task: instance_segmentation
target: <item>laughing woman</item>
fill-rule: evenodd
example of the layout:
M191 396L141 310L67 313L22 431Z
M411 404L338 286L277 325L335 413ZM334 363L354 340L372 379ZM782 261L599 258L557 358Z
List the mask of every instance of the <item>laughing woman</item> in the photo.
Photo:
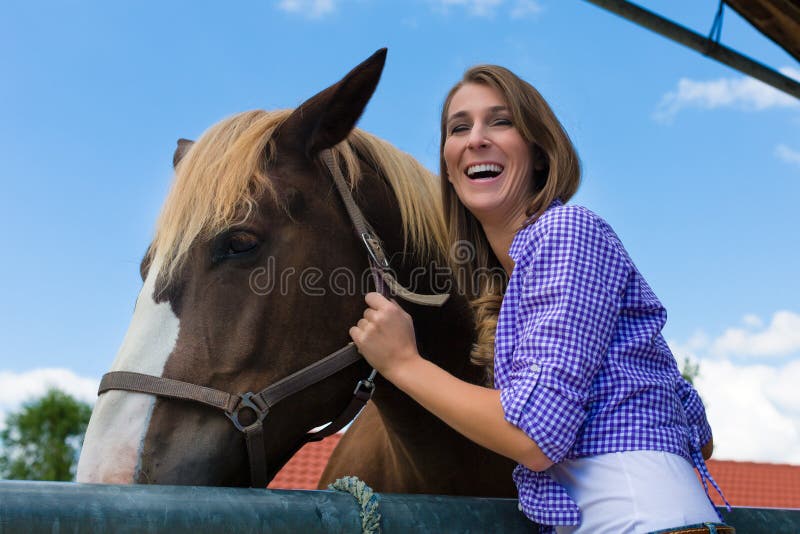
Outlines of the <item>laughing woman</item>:
M472 359L485 367L492 389L462 382L418 354L411 318L395 303L374 292L367 295L364 316L349 332L361 352L382 375L466 437L519 463L514 475L522 511L546 532L571 533L682 531L699 524L693 532L734 532L723 524L695 475L694 468L715 486L704 465L713 448L711 431L697 393L681 376L674 358L660 333L666 319L665 310L627 254L616 234L604 220L585 208L566 204L578 187L581 172L575 149L547 103L532 86L501 66L480 66L470 69L449 94L443 106L440 155L443 206L453 244L468 242L475 256L469 264L454 267L467 270L460 289L468 291L475 280L482 284L472 293L479 335ZM489 268L505 273L500 284L483 275Z

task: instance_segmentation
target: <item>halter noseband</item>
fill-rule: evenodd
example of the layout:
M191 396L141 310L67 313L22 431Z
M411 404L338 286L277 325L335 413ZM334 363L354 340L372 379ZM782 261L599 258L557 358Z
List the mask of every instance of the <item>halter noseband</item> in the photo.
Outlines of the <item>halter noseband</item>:
M125 371L111 371L102 377L98 395L110 390L119 390L150 394L161 397L193 401L222 410L237 429L245 434L250 464L251 487L266 487L269 481L264 444L264 421L271 408L283 400L313 385L358 362L362 358L352 342L326 357L280 380L257 393L234 394L169 378ZM380 240L366 222L352 195L330 150L322 152L323 161L329 170L359 239L366 248L376 289L384 294L393 294L413 303L429 306L441 306L449 298L447 294L421 295L405 289L392 275ZM347 406L331 423L319 430L306 433L282 461L286 461L306 443L321 440L339 431L353 419L371 398L375 388L374 380L376 372L373 368L368 377L359 381ZM239 417L242 410L250 410L255 419L252 423L244 424Z

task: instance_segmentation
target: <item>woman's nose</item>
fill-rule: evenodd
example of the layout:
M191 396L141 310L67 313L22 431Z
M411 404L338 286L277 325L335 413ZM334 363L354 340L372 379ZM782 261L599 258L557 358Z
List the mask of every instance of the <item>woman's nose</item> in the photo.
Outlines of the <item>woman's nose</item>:
M480 148L484 148L489 146L489 141L486 134L486 130L482 126L474 125L470 132L468 139L468 148L475 149Z

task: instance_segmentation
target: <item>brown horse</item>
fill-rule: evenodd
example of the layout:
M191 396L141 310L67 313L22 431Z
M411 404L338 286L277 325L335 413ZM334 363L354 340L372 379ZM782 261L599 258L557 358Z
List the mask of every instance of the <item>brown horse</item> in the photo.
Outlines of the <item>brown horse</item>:
M386 50L376 53L341 80L291 111L241 113L212 126L196 143L180 142L175 154L176 179L157 226L156 235L141 265L143 284L130 326L111 370L140 373L233 393L257 391L323 358L348 342L348 329L360 317L370 268L363 244L359 242L320 154L330 148L367 220L382 239L398 281L424 294L441 290L446 244L435 181L416 161L386 143L354 128L379 80ZM87 482L248 486L251 482L245 439L225 416L201 403L112 388L100 395L92 415L78 467L78 481ZM513 496L512 463L469 442L378 376L374 397L340 442L320 483L348 474L357 475L378 491L439 493L461 495ZM336 418L352 397L354 384L370 372L365 361L359 360L269 408L260 444L271 479L310 430ZM441 309L404 303L414 318L420 351L456 376L478 383L482 372L468 362L474 326L467 300L455 291Z

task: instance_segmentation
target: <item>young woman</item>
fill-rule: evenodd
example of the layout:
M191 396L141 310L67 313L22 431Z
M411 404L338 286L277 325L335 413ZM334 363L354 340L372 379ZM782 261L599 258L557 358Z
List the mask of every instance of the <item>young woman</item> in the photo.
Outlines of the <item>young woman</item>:
M712 484L704 462L713 448L711 433L699 395L681 376L674 358L660 333L667 314L608 224L586 208L565 205L579 185L580 167L574 148L549 106L534 88L503 67L477 65L450 91L443 108L440 160L443 203L452 242L471 245L471 262L454 266L465 272L460 288L471 293L478 323L478 340L472 359L486 368L494 389L462 382L418 354L411 318L395 303L374 292L365 296L368 307L350 334L362 354L386 378L466 437L520 463L514 473L522 512L548 530L560 533L643 532L702 524L692 533L734 531L716 522L720 519L696 478L693 466ZM505 274L498 283L484 272L500 266Z

